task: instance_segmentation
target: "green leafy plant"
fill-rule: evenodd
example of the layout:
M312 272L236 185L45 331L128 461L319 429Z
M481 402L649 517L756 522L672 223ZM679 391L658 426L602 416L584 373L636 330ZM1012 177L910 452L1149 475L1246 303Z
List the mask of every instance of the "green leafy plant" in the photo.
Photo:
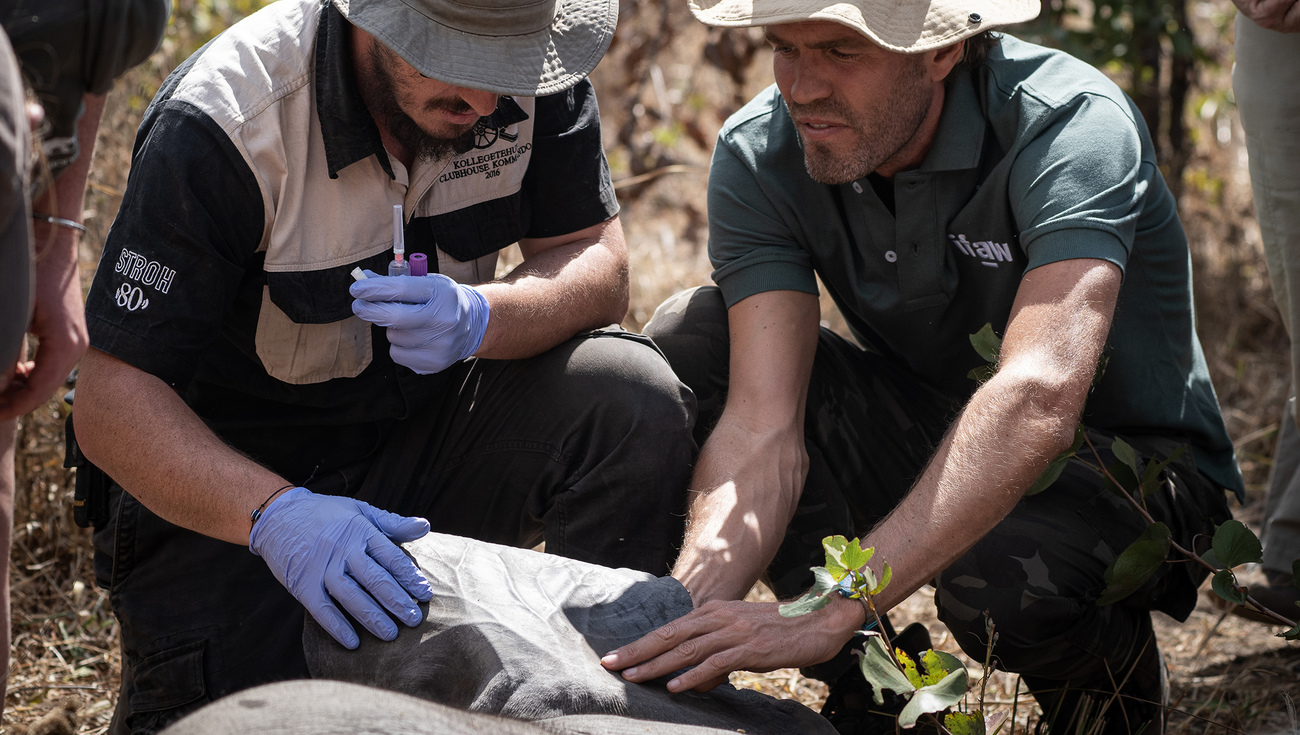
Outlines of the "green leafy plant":
M898 716L899 727L912 729L922 717L943 715L941 727L956 735L984 735L986 722L982 712L949 711L965 700L970 685L967 671L959 659L945 652L926 649L916 660L900 649L891 649L873 599L891 582L892 570L888 564L883 564L880 579L867 564L874 555L874 548L862 549L858 539L849 540L841 535L823 539L826 561L825 567L813 567L814 586L798 600L779 606L780 615L795 617L813 612L827 605L834 593L863 601L877 629L864 631L866 642L860 660L860 667L866 681L872 685L874 702L878 705L884 704L883 690L891 690L907 701ZM992 641L993 631L990 623L988 630ZM992 721L996 730L999 721Z
M1152 458L1143 462L1134 448L1120 437L1114 437L1110 447L1114 460L1106 465L1084 426L1079 423L1071 446L1056 456L1025 494L1032 495L1048 489L1060 476L1068 462L1076 460L1102 475L1107 489L1124 499L1148 524L1141 534L1109 565L1104 574L1105 588L1096 603L1100 606L1115 604L1137 591L1169 558L1171 550L1185 561L1202 565L1212 576L1212 589L1222 599L1254 610L1289 628L1278 636L1300 641L1300 624L1276 611L1270 610L1249 595L1247 589L1238 583L1233 567L1262 561L1262 546L1255 534L1239 521L1229 520L1216 529L1210 550L1202 555L1175 542L1168 527L1151 516L1145 499L1169 483L1165 470L1185 453L1186 447L1179 447L1163 460ZM970 336L972 347L990 364L973 370L967 375L978 382L987 381L995 373L1000 353L1001 341L989 323ZM1293 584L1300 588L1300 559L1293 564ZM1085 459L1078 453L1086 443L1094 462ZM1099 363L1094 385L1105 367L1104 361Z

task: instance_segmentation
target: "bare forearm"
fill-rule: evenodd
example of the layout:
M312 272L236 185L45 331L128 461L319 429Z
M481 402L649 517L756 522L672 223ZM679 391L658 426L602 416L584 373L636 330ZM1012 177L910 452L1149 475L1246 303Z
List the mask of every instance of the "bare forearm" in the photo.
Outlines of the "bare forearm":
M694 490L684 545L673 573L686 586L697 606L711 600L740 600L774 557L801 495L808 465L803 432L808 383L818 338L819 306L815 295L790 290L756 294L730 307L728 314L731 336L730 387L723 415L701 452L692 483Z
M876 548L873 567L888 561L894 571L893 583L883 593L881 603L889 608L937 575L1001 521L1056 455L1070 445L1109 329L1120 282L1119 269L1108 262L1080 259L1051 264L1026 274L1012 311L997 373L974 394L914 487L894 511L863 540Z
M626 313L629 297L627 253L619 220L615 218L601 227L595 236L529 253L525 243L525 261L504 278L478 287L491 305L491 316L481 345L475 356L493 359L514 359L533 356L559 344L582 330L618 323Z
M88 175L92 162L97 131L106 99L104 95L88 95L83 96L84 112L78 123L78 155L49 186L39 193L32 203L32 212L53 216L78 222L82 221L82 208ZM36 219L34 223L34 239L43 264L46 260L56 260L60 263L70 262L75 266L77 258L75 230Z
M225 445L164 382L94 349L85 358L77 393L75 420L78 442L87 457L154 513L175 524L231 543L248 544L249 516L274 490L288 484L284 479Z
M685 585L697 606L709 601L742 599L775 556L800 496L809 460L803 448L801 426L764 435L724 417L702 450L693 477L690 509L686 536L672 575ZM761 477L749 476L758 455L771 469Z
M894 511L863 539L863 545L876 547L873 567L887 561L893 569L893 581L879 599L885 610L897 604L956 560L1006 516L1055 455L1070 445L1080 407L1047 403L1031 389L996 376L974 396L944 440L921 478Z

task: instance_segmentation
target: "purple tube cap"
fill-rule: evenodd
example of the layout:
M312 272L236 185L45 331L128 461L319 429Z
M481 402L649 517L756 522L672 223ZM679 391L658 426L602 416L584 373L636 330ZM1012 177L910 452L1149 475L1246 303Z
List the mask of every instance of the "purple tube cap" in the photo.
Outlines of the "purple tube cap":
M410 276L424 276L428 274L428 263L427 256L422 253L414 253L409 256L410 268Z

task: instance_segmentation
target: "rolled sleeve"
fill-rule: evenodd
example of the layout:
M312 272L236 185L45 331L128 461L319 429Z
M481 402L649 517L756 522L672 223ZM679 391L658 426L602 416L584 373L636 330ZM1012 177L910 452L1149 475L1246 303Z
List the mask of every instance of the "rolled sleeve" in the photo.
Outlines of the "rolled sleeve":
M233 145L210 118L187 104L171 102L146 121L139 134L124 202L107 240L86 305L91 345L157 377L180 390L191 380L205 351L216 338L246 275L246 267L262 238L263 202L254 175Z
M1076 104L1066 109L1018 155L1010 176L1009 195L1030 269L1061 260L1075 258L1100 258L1125 268L1135 240L1137 224L1151 179L1158 174L1144 152L1135 110L1123 108L1112 99L1084 94Z
M562 93L536 98L532 156L522 186L531 206L531 220L526 236L531 239L564 235L607 221L620 211L602 145L598 105L594 91L588 79Z
M750 296L767 291L791 290L817 294L818 289L811 256L801 247L791 229L773 213L779 211L764 191L752 168L724 137L719 139L712 161L708 189L709 235L709 255L714 266L713 279L719 286L728 307Z

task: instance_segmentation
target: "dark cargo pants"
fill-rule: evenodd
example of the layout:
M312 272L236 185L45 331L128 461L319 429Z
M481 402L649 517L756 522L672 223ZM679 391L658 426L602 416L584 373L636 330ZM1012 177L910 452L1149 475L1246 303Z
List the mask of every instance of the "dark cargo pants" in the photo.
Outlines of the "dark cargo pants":
M547 552L614 567L627 567L659 575L667 574L680 542L690 466L696 446L690 436L695 402L647 338L610 328L583 334L536 358L514 361L471 360L450 368L446 390L412 418L400 422L376 456L356 472L361 489L351 493L341 479L306 483L315 492L353 495L388 511L428 518L434 531L515 546L531 546L545 540ZM95 532L97 581L107 588L121 625L124 681L111 732L150 733L226 694L264 683L308 676L302 648L303 609L248 549L186 531L157 517L128 494L113 487L110 522Z
M1161 610L1182 621L1195 606L1197 588L1205 574L1192 564L1167 564L1131 597L1105 608L1094 604L1104 588L1103 571L1146 527L1142 518L1102 486L1101 475L1074 460L1052 487L1024 500L974 547L934 580L938 615L970 657L982 661L985 653L985 611L998 627L999 639L994 654L1002 669L1026 675L1044 689L1069 679L1078 685L1107 680L1106 671L1121 672L1146 643L1150 610ZM825 563L820 540L829 535L862 536L900 501L930 458L961 405L931 389L901 365L821 329L807 399L805 437L811 465L797 511L768 574L771 587L784 599L798 594L812 584L809 567ZM645 330L662 349L680 377L696 393L699 409L696 438L701 444L721 412L726 397L729 356L727 315L719 290L709 287L679 293L661 305ZM1176 542L1190 547L1198 534L1212 534L1215 525L1230 517L1224 492L1196 470L1187 456L1172 465L1166 489L1147 498L1152 515L1169 526ZM1166 455L1180 443L1165 437L1125 437L1143 456ZM1114 460L1109 450L1112 434L1091 432L1105 465ZM824 667L815 674L832 682L839 672Z

